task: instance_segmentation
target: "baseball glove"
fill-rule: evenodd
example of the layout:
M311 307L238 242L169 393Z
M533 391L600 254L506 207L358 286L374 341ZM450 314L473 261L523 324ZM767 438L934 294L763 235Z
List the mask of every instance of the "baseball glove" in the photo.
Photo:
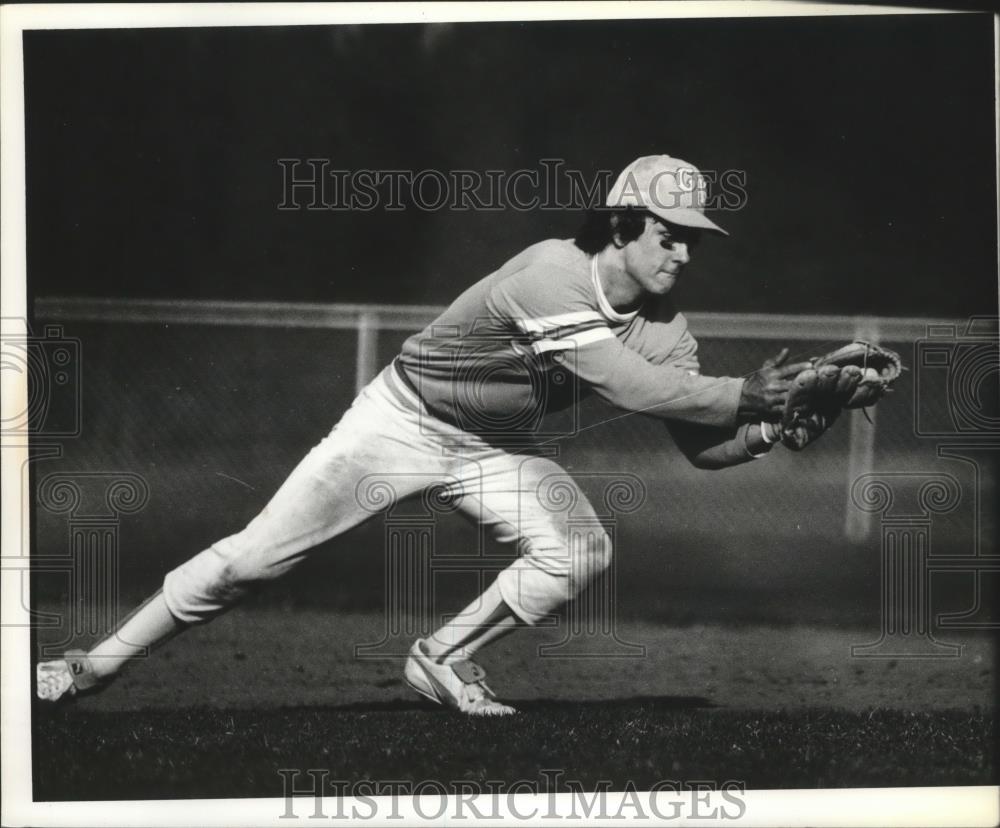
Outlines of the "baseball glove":
M863 408L874 404L889 390L902 371L902 364L899 355L888 349L862 341L856 341L812 360L812 367L803 370L793 379L780 423L781 442L788 448L798 451L813 443L829 429L845 408Z
M861 375L860 379L850 396L842 399L841 407L854 409L867 407L876 403L889 391L902 372L903 368L899 354L889 349L859 340L848 344L814 360L814 367L835 366L842 371L848 367L860 369Z
M841 395L854 392L860 377L851 370L841 385L841 369L834 366L824 366L820 368L807 368L800 372L792 381L779 426L781 443L791 450L800 451L821 437L833 424L839 416L843 407L838 404L838 388L842 388Z

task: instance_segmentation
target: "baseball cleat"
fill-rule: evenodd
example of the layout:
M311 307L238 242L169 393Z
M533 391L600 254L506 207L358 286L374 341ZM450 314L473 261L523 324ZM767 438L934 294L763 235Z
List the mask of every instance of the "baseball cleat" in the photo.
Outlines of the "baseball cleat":
M39 699L54 702L74 697L79 694L94 691L104 686L108 682L96 675L86 653L81 650L68 650L63 659L38 663L36 667L37 695Z
M445 664L436 663L427 653L425 640L419 638L412 647L404 671L405 680L412 689L431 700L472 716L503 716L515 713L515 708L495 701L495 696L485 682L486 673L481 666L470 660L466 660Z

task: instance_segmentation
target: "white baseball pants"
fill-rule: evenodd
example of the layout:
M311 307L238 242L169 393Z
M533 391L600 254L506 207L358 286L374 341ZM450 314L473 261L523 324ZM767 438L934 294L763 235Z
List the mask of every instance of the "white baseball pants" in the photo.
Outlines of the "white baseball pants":
M171 613L183 623L204 622L234 604L253 586L288 572L315 546L359 524L403 498L440 486L467 516L486 525L498 541L516 544L520 556L497 577L503 601L523 620L532 625L575 596L610 564L611 546L589 503L570 476L552 459L504 451L430 415L422 402L388 367L362 391L332 431L297 466L263 510L242 531L216 543L165 576L164 596Z

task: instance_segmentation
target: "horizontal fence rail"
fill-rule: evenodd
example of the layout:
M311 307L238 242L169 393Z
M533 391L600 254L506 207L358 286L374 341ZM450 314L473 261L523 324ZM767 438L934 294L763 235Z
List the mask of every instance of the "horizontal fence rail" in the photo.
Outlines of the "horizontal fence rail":
M35 300L34 307L36 318L57 321L73 321L166 324L195 324L293 328L356 329L361 324L385 330L419 330L444 310L438 306L272 302L251 302L208 300L152 300L64 297L40 297Z
M327 303L265 302L202 300L159 300L70 297L38 297L33 304L36 318L57 321L74 321L264 326L270 327L350 329L364 327L377 330L416 331L432 321L444 310L444 306ZM889 342L913 341L927 335L930 326L964 326L961 320L835 315L754 314L685 312L694 334L707 338L720 337L744 339L791 339L809 341L834 341L855 336L861 330Z

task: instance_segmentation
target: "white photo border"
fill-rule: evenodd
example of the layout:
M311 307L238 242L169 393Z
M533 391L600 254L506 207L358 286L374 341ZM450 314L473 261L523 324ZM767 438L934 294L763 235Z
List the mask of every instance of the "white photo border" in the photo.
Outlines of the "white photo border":
M350 24L682 18L801 17L957 13L938 9L798 2L678 2L357 3L51 4L4 6L0 11L2 174L2 209L0 213L0 261L4 325L23 325L26 317L25 135L22 33L29 30L188 27L280 26ZM3 825L49 826L82 825L127 826L288 826L283 799L257 799L38 803L32 801L30 636L22 601L20 569L4 566L0 575L0 605L2 669L0 673L0 727L2 734ZM992 826L1000 821L1000 787L980 787L746 791L746 812L739 820L670 820L671 825L836 826ZM28 446L5 440L2 446L3 496L3 559L23 558L22 531L28 524L28 507L20 489L28 458ZM3 415L24 410L27 397L26 376L6 370L2 374ZM401 819L373 818L367 824L413 824L422 820L411 800L398 803ZM545 812L547 798L519 794L516 799L517 813ZM528 825L567 825L567 820L519 819L508 810L508 817ZM998 17L994 17L994 65L1000 48Z

